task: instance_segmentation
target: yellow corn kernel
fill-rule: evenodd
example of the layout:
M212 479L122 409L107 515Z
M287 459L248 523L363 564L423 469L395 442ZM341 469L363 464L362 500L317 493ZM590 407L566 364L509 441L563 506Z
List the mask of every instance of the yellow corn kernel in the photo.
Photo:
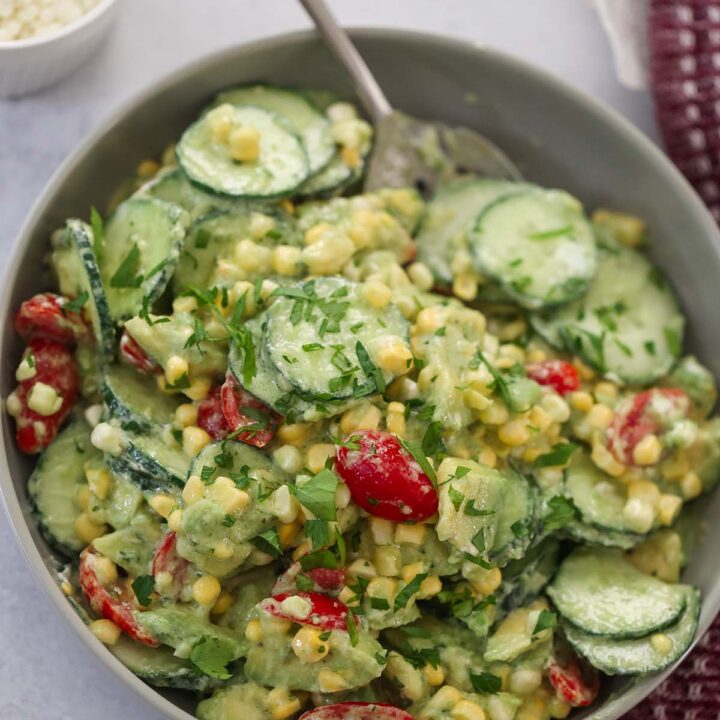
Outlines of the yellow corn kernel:
M529 417L530 423L541 432L545 433L553 422L552 416L540 405L534 405L531 410Z
M136 169L136 173L140 178L145 179L152 177L159 171L160 167L159 163L157 161L150 159L145 159L139 163Z
M198 409L196 405L189 403L183 403L178 406L175 412L175 423L181 428L197 425Z
M303 455L297 448L292 445L287 444L279 446L272 454L274 461L286 472L293 475L299 473L303 466Z
M381 410L368 402L364 402L357 406L346 411L342 416L340 423L340 430L346 435L359 430L376 430L379 428L381 419Z
M463 395L464 401L467 406L475 410L480 411L487 410L493 402L491 398L474 388L467 388Z
M205 485L201 480L200 476L193 474L187 480L182 493L182 498L185 505L191 505L203 498L205 491Z
M214 606L220 595L222 589L218 579L210 575L204 575L197 579L192 586L192 593L193 599L201 605L210 607Z
M416 320L414 329L417 334L424 335L432 334L439 329L444 326L446 317L445 310L438 306L425 308L418 313Z
M690 471L684 475L680 482L680 488L685 499L688 500L692 499L700 495L703 489L701 480L695 471Z
M485 720L485 713L481 707L477 704L466 700L461 700L452 709L451 714L454 720Z
M501 341L506 342L511 342L516 340L526 332L527 328L527 323L521 316L503 326L498 334Z
M181 378L189 373L189 366L187 360L180 356L176 355L171 355L167 361L165 371L165 379L169 385L175 385Z
M103 556L99 556L95 558L94 565L95 572L98 578L103 585L110 585L116 582L118 578L117 565L110 559Z
M377 577L377 572L373 564L368 560L360 558L350 564L347 571L350 578L373 578Z
M633 450L633 460L635 464L643 466L653 465L659 461L662 451L662 446L658 437L654 434L649 434L640 440Z
M572 706L567 702L555 696L553 696L550 700L548 707L548 711L551 717L555 720L565 720L572 710Z
M478 289L477 278L471 273L462 273L455 276L453 280L453 294L462 300L468 302L474 300L477 295Z
M603 443L598 434L594 437L592 445L591 458L597 467L613 477L620 477L626 470L626 466L619 462Z
M388 412L386 420L386 429L390 432L401 437L405 434L406 428L406 422L404 412L400 413L396 412ZM398 403L390 403L394 405Z
M402 577L405 583L409 583L418 575L425 572L425 567L422 561L418 561L405 565L402 569Z
M226 591L221 591L221 592L211 610L211 614L218 615L224 614L228 610L232 603L232 596Z
M177 532L181 529L183 513L181 509L176 507L170 514L167 520L168 528L170 531Z
M610 425L614 416L614 413L610 407L601 403L597 403L592 406L586 417L586 421L593 429L604 430Z
M396 652L392 651L387 654L387 662L384 673L400 690L402 696L412 701L420 701L425 693L425 686L423 674L421 671L415 668L404 658Z
M445 685L433 696L432 701L433 705L442 708L451 708L453 707L462 700L462 694L454 687L449 685Z
M260 134L258 130L251 126L240 126L231 130L228 137L228 142L233 160L241 162L252 162L258 159L260 152Z
M89 489L95 497L101 500L106 499L112 489L113 481L111 475L105 468L89 468L84 472L88 482Z
M650 641L653 648L660 654L665 655L669 653L673 648L673 642L667 634L663 633L656 633L651 636Z
M441 686L445 679L445 673L442 667L438 665L438 667L428 664L423 667L423 671L425 678L429 685L434 686Z
M232 128L232 124L234 113L234 107L227 102L209 111L205 119L207 119L213 141L221 143L226 143L230 132Z
M634 532L645 533L651 529L655 519L656 514L653 505L640 498L631 498L624 504L622 515L624 519Z
M228 539L224 538L213 545L211 552L212 552L213 557L219 560L226 560L232 557L234 553L234 549L232 544Z
M333 671L326 669L322 669L318 675L318 684L321 692L328 693L341 691L348 688L348 682L339 674Z
M382 369L394 375L401 375L406 374L410 370L412 363L412 352L406 343L397 338L379 348L376 357L376 363Z
M291 641L291 646L294 653L302 662L309 663L313 663L318 662L323 659L328 655L330 649L328 640L320 640L321 630L313 627L305 626L297 631Z
M257 643L261 642L263 638L263 633L261 624L259 620L255 619L249 621L245 629L245 636L250 642Z
M427 526L423 524L417 524L413 525L407 524L398 524L395 528L394 541L398 544L405 543L420 546L424 543L427 530Z
M373 556L373 563L378 573L383 576L393 577L399 575L402 567L402 558L400 548L389 545L377 547Z
M302 256L301 249L293 246L285 245L279 245L272 250L272 257L271 259L272 269L279 275L287 277L294 276L299 273Z
M198 377L191 380L190 386L182 391L189 399L196 401L203 400L208 394L212 383L210 378L204 377Z
M205 497L220 506L224 513L234 515L243 512L248 506L251 500L250 495L245 491L237 487L230 477L218 476L212 484L207 486L205 490Z
M489 425L502 425L508 422L509 418L509 412L505 406L498 402L493 402L490 406L478 413L478 416L482 423Z
M531 694L541 686L542 680L542 675L538 670L524 669L519 669L510 674L509 684L509 688L511 692L517 695L523 696Z
M375 245L378 225L379 213L375 211L367 209L361 209L352 214L349 232L349 236L357 249L365 249Z
M613 233L619 242L630 247L636 247L641 244L645 236L646 226L644 221L639 217L602 208L595 211L592 216L593 223L608 227Z
M352 169L356 168L360 163L360 155L356 147L343 146L340 153L341 160L346 166Z
M547 359L547 353L543 350L539 348L531 348L527 350L526 358L527 362L531 363L542 362Z
M502 581L502 574L500 568L490 568L483 575L473 579L470 581L473 588L476 592L483 596L487 596L493 593L500 585Z
M589 413L593 405L593 399L590 393L583 391L576 391L570 394L570 404L574 410L584 413Z
M277 438L284 443L293 445L297 447L305 443L309 438L311 426L307 423L298 423L294 424L288 424L280 425L277 431Z
M119 639L121 632L120 628L113 622L107 619L101 619L91 622L89 627L92 633L105 645L114 645Z
M479 454L478 457L478 462L491 468L495 467L497 463L497 456L493 449L486 445Z
M500 426L497 433L500 441L511 447L515 447L524 444L529 440L530 432L525 422L521 420L512 420Z
M173 300L172 308L174 313L190 313L196 310L198 306L196 298L191 296L180 296Z
M370 517L369 521L370 529L372 535L373 541L376 545L389 545L393 543L394 525L391 521L385 519L374 517Z
M278 537L283 548L287 548L293 545L297 539L302 526L296 522L291 523L284 523L279 526L278 531Z
M577 357L574 357L572 363L577 370L581 380L584 381L590 381L594 379L596 374L594 370Z
M347 262L352 258L355 248L351 240L345 235L338 232L327 232L318 241L305 247L302 252L302 259L307 267L309 273L315 275L330 275L340 273Z
M328 443L318 443L309 447L306 454L306 464L309 470L314 473L319 473L325 466L326 461L330 458L334 457L336 453L336 445Z
M109 527L104 524L99 524L92 521L86 512L82 512L76 519L74 525L74 530L77 537L87 545L95 539L104 535L109 531Z
M290 694L286 688L274 688L268 694L266 701L267 706L272 716L273 720L283 720L297 713L301 707L301 703L298 698Z
M369 580L367 588L367 593L370 597L381 598L388 600L394 598L397 590L397 581L391 578L385 577L376 577Z
M392 291L386 284L377 280L369 280L361 286L361 295L365 301L375 309L383 309L389 304L392 298Z
M628 497L639 499L654 507L658 504L660 497L660 491L656 484L646 479L633 479L628 485Z
M54 414L60 410L63 402L62 396L58 394L53 387L43 382L37 381L32 386L27 401L29 409L43 416L49 416Z
M193 457L199 453L205 446L211 442L211 437L206 431L199 427L195 426L184 427L182 434L182 444L183 450L188 457Z
M154 495L150 498L149 503L150 507L158 514L165 519L167 519L176 504L175 498L166 494L159 493L159 494Z
M308 554L312 550L311 544L309 540L305 540L298 545L295 549L292 554L292 560L297 561L302 557Z
M612 404L618 397L618 387L614 383L607 381L600 381L594 385L593 393L597 401L608 404Z
M333 232L333 226L326 222L322 222L315 225L306 230L304 234L304 241L305 245L311 245L317 242L328 232Z
M436 595L442 591L442 582L438 576L427 576L421 583L418 593L418 597L421 599L426 599Z

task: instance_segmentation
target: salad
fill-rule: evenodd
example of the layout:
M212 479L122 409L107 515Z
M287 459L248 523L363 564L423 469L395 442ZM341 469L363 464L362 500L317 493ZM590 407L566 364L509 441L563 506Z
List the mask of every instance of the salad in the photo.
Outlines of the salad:
M145 160L119 193L105 218L93 208L88 222L72 218L51 237L50 263L57 286L22 303L14 323L26 346L6 408L16 423L18 448L40 456L27 488L33 511L48 542L68 558L60 586L99 640L134 673L152 685L195 692L199 720L366 720L558 720L597 699L604 676L657 673L681 657L695 637L700 606L699 590L679 581L693 538L686 504L712 488L720 472L720 420L711 416L716 393L713 377L693 356L683 355L683 317L665 277L642 253L647 234L641 218L600 208L589 218L580 202L565 191L519 182L465 175L447 181L425 200L414 187L361 191L373 131L350 104L328 93L252 85L222 92L159 161Z

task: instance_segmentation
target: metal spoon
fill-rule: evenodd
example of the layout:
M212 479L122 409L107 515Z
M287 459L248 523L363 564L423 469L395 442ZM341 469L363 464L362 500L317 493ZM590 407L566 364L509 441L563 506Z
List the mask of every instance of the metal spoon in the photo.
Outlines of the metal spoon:
M482 176L518 180L521 176L517 168L505 154L485 137L465 127L451 127L443 123L422 121L393 109L368 67L345 32L338 24L324 0L299 0L313 20L324 40L351 76L360 100L375 126L375 142L365 183L366 190L414 185L425 195L431 194L439 182L460 174L472 173Z

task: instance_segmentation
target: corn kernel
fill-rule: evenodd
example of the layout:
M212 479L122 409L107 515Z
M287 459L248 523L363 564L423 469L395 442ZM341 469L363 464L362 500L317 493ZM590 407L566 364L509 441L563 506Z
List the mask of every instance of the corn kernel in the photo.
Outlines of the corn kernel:
M527 352L526 358L527 362L531 363L544 362L547 358L547 353L543 350L539 348L529 348Z
M203 448L211 442L211 437L206 431L199 427L195 426L184 427L182 434L182 444L183 450L188 457L193 457L199 453Z
M381 369L394 375L402 375L408 373L411 367L413 357L411 351L407 344L398 337L380 347L377 352L376 363Z
M86 511L89 509L90 491L89 487L86 485L82 485L78 491L76 497L76 502L80 509Z
M286 688L274 688L268 694L266 703L273 720L283 720L297 713L301 707L301 703L298 698L290 694Z
M418 597L421 599L426 599L434 596L441 592L442 588L442 582L438 576L427 576L421 583L418 593Z
M500 340L504 342L511 342L516 340L522 336L527 330L527 324L523 318L519 317L503 326L498 335Z
M92 633L105 645L114 645L119 639L121 632L120 628L113 622L107 619L99 619L90 623L89 627Z
M234 107L227 102L209 111L205 119L207 119L213 141L221 143L226 143L230 132L232 128L232 122L234 114Z
M602 402L606 404L612 405L618 396L618 388L614 383L606 381L602 381L595 384L593 391L595 397L598 402Z
M680 488L685 499L690 500L700 495L703 489L701 480L696 472L691 471L684 475L680 482Z
M656 513L652 505L639 498L631 498L624 505L622 514L624 519L634 532L645 533L651 529L654 522Z
M371 597L382 598L389 600L395 596L397 589L397 581L392 578L384 577L375 577L369 580L367 588L367 594Z
M403 413L389 412L386 419L386 429L390 432L400 437L404 436L406 429L406 421Z
M603 443L597 435L593 440L591 454L591 458L597 467L613 477L620 477L626 470L626 466L619 462Z
M347 485L341 482L337 486L335 494L335 505L336 509L341 510L346 508L350 505L351 497L350 491Z
M300 510L300 505L297 499L291 494L288 485L282 485L272 494L270 507L273 514L278 518L281 523L288 524L293 523L296 519Z
M136 174L143 179L147 179L155 175L160 170L160 165L157 161L150 159L145 159L139 163L136 170Z
M491 468L495 467L497 463L497 456L493 449L486 445L479 454L478 457L478 462Z
M220 595L222 589L219 581L214 577L210 575L204 575L197 579L192 586L192 593L193 599L201 605L210 607L214 606Z
M171 355L167 361L165 371L165 379L169 385L175 385L178 381L189 373L189 366L187 360L180 356L176 355Z
M94 566L95 573L102 584L107 586L115 583L118 578L117 566L111 559L101 556L95 557Z
M652 465L659 461L662 451L662 446L658 437L654 434L649 434L640 440L633 450L633 460L635 464L643 466Z
M278 439L284 443L290 444L296 447L305 443L309 438L311 426L307 423L298 423L294 424L284 424L279 426L277 432Z
M467 302L474 300L477 295L478 289L477 278L471 273L462 273L454 277L453 282L453 293L459 298Z
M402 558L400 548L393 546L385 545L377 548L374 553L373 558L373 563L378 573L383 576L387 576L391 577L399 575L402 567Z
M582 391L576 391L570 394L570 405L576 410L583 413L589 413L593 405L593 399L589 392Z
M530 432L525 422L521 420L512 420L500 426L498 430L498 437L500 441L509 446L514 447L524 444L529 440Z
M465 404L469 407L475 410L480 411L486 410L493 403L492 399L476 389L472 388L469 388L465 390L463 397Z
M646 226L644 220L636 216L600 208L593 213L592 218L593 223L606 226L611 230L619 242L630 247L636 247L641 244L645 236Z
M482 423L489 425L502 425L508 422L509 418L509 412L505 406L498 402L493 402L490 406L478 413L478 416Z
M187 480L182 493L182 498L186 506L187 505L191 505L203 498L205 491L205 486L200 477L200 476L193 474Z
M303 456L297 448L291 445L287 444L279 447L272 453L274 461L287 473L293 475L297 474L303 468Z
M328 655L330 649L328 641L324 641L320 639L321 631L316 628L305 626L298 630L291 641L291 646L294 653L302 662L309 663L314 663L320 661Z
M396 544L406 543L418 546L421 546L425 540L427 530L427 526L423 524L417 524L413 525L405 524L398 524L395 528L395 533L394 540Z
M343 164L352 169L357 168L360 163L360 155L356 147L343 146L340 153Z
M586 417L586 421L593 429L604 430L609 426L613 419L614 415L613 410L606 405L598 403L591 408Z
M260 621L254 618L253 620L249 621L245 629L245 636L250 642L257 643L261 642L263 638L263 633Z
M394 525L391 521L384 519L375 517L371 517L369 520L370 529L373 541L376 545L390 545L393 541Z
M375 309L383 309L389 304L392 298L392 291L385 283L375 280L369 280L361 286L361 294L365 301Z
M667 634L663 633L656 633L651 636L650 641L653 648L660 654L666 655L673 650L673 642Z
M197 425L198 409L196 405L189 403L183 403L176 408L175 415L175 423L181 428Z
M163 518L167 519L176 504L175 498L166 494L159 493L159 494L154 495L150 498L149 503L150 507Z
M359 430L378 430L381 419L381 410L368 402L365 402L357 406L346 411L342 416L340 423L340 430L346 435Z
M191 296L180 296L173 300L172 308L174 313L182 314L183 313L191 313L195 311L198 306L196 298Z
M428 664L423 667L423 672L429 685L434 686L441 686L445 679L445 673L442 667L438 665L437 667L430 664Z
M213 545L211 552L214 558L221 560L226 560L231 558L235 552L232 543L226 538L224 538Z
M306 454L306 464L309 470L313 473L319 473L325 466L326 461L330 458L334 457L336 453L336 445L328 443L318 443L309 447Z
M330 275L339 273L352 257L355 250L353 242L346 236L337 232L328 232L317 241L311 245L306 246L302 251L302 260L307 266L308 272L313 275Z
M272 260L271 258L272 269L279 275L289 277L299 274L302 257L302 253L301 249L293 246L283 245L278 245L272 251Z
M434 279L432 273L428 267L423 262L413 262L407 269L407 273L414 285L423 291L427 291L431 290L434 284Z
M417 334L426 335L432 334L437 330L444 326L446 317L444 309L434 305L433 307L425 308L418 313L416 320L414 329Z
M529 417L530 423L542 433L545 433L553 422L552 416L540 405L534 405L531 410Z
M238 488L230 478L223 476L218 476L212 484L207 486L205 490L205 497L220 506L224 513L231 515L241 513L247 508L251 501L250 495L246 491Z
M297 561L302 557L308 554L312 550L311 544L309 540L303 540L295 549L292 554L292 560Z
M232 603L232 596L226 591L221 591L221 592L211 610L211 614L216 615L220 615L225 613L230 607Z
M570 416L570 409L566 401L556 393L546 393L541 400L541 405L554 421L561 424L567 421Z
M466 700L462 700L454 706L451 712L452 717L456 720L485 720L485 713L481 707L477 704Z
M550 700L548 707L548 712L550 713L550 717L556 720L565 720L572 710L572 706L567 702L555 696L553 696Z
M594 370L583 362L577 357L575 357L572 362L577 370L581 380L584 381L588 381L593 380L596 374Z
M500 568L491 568L482 575L472 579L471 584L474 590L482 596L487 596L493 593L500 585L502 581L502 574Z
M182 391L189 399L197 401L203 400L208 394L212 383L210 378L204 377L198 377L191 380L190 386Z
M528 695L538 689L542 682L542 676L540 672L536 670L526 669L519 669L512 673L510 677L509 688L511 692L521 696Z
M54 414L59 411L63 403L63 399L51 385L38 381L33 384L27 399L28 408L43 416L49 416Z
M101 500L107 498L112 488L113 482L111 475L105 468L88 468L85 473L88 483L89 489L95 497Z
M418 575L425 572L425 565L419 561L405 565L402 569L402 577L405 583L409 583Z
M251 126L239 126L230 131L228 139L231 153L233 159L240 162L252 162L258 159L260 152L260 134L258 130Z
M109 531L109 527L104 524L99 524L92 521L86 512L82 512L76 519L74 525L74 531L77 537L87 545L95 539L104 535Z
M449 685L445 685L433 696L432 701L433 705L442 708L451 708L462 700L462 696L457 689Z
M181 529L183 513L181 509L176 507L170 514L167 519L168 529L173 532L177 532Z
M339 674L333 671L326 669L322 669L318 675L318 684L321 691L326 693L337 692L348 688L348 682Z
M283 548L287 548L293 545L297 541L298 535L301 529L301 525L294 521L293 523L281 524L278 529L278 537Z

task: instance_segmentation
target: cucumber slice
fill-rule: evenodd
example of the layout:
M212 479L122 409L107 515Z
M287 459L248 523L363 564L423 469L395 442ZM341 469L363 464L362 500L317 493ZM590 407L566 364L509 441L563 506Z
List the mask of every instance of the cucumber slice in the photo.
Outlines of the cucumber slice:
M301 139L307 153L308 168L311 175L317 173L329 163L335 152L335 144L330 131L330 124L323 114L309 99L299 92L271 85L252 85L234 88L218 94L214 106L229 103L236 106L253 106L283 117Z
M407 322L397 308L391 305L379 311L367 303L360 294L358 285L340 278L318 278L285 289L267 311L263 335L269 360L301 397L310 401L355 398L381 392L394 377L392 373L381 370L373 363L379 352L387 343L407 342L409 330Z
M363 155L357 167L352 168L345 164L337 152L331 159L327 166L304 182L298 189L297 193L302 199L319 198L329 198L340 194L361 178L363 173L367 155Z
M226 257L232 257L234 249L240 240L252 237L251 228L254 216L261 215L273 219L273 228L261 238L254 240L266 246L285 245L298 245L302 242L292 217L280 209L244 204L231 211L218 211L199 218L189 229L182 254L175 270L173 286L176 295L192 287L204 289L214 285L219 260Z
M179 256L187 227L190 221L189 215L177 205L153 198L134 197L120 204L106 224L104 238L99 251L99 266L112 318L117 322L135 315L141 310L144 300L150 307L162 293L170 279Z
M155 549L163 534L158 516L152 516L146 510L137 513L130 524L125 527L97 538L92 543L93 547L102 555L110 559L125 570L132 578L149 573Z
M502 576L504 581L496 593L497 603L501 612L505 613L522 606L536 598L553 577L558 565L559 543L555 538L549 537L536 545L529 548L524 556L509 562L503 569Z
M581 203L563 191L536 188L529 191L508 193L489 204L480 214L470 235L470 246L479 270L499 281L510 295L523 307L534 309L566 303L583 295L596 271L595 239L592 227L585 217Z
M591 635L571 626L565 627L565 635L574 648L595 667L608 675L622 674L641 675L658 672L680 659L690 646L696 634L700 607L700 592L691 586L680 585L676 586L685 598L685 609L676 624L666 629L663 633L672 643L668 652L661 652L654 647L651 636L637 639L614 640L610 638Z
M54 250L52 257L52 264L58 276L59 287L62 294L73 298L87 292L89 298L84 308L90 319L98 346L104 359L108 360L115 356L116 350L115 328L111 315L93 247L93 235L89 225L79 220L72 219L67 222L66 229L62 237L61 245Z
M124 426L133 424L136 431L147 429L153 424L165 425L172 422L176 408L179 404L177 397L158 392L153 378L143 375L123 365L112 365L104 369L101 393L112 417L118 418Z
M568 536L571 539L585 544L597 546L618 548L626 550L633 548L645 539L645 535L623 532L586 524L578 521L572 521L563 527L563 534Z
M627 561L618 549L578 548L565 559L547 591L563 618L588 634L621 639L642 637L670 626L677 620L685 607L686 599L684 592L651 576L643 574Z
M442 184L429 202L416 239L418 248L418 259L427 265L441 284L451 284L453 279L451 264L456 254L461 251L468 250L468 237L479 214L491 203L503 195L529 186L511 182L470 177L465 177Z
M489 561L500 567L505 566L509 561L518 559L524 556L534 537L536 529L535 509L536 505L534 492L528 481L523 476L508 468L503 473L506 479L506 483L501 507L498 512L498 526L489 555Z
M258 160L251 162L236 162L231 156L229 144L213 141L208 119L204 116L186 130L177 147L177 162L192 182L211 192L235 197L254 198L266 198L281 197L292 193L308 176L308 160L303 144L281 117L254 107L235 107L234 120L236 124L254 127L260 133L260 154Z
M205 692L220 686L222 682L196 672L188 660L179 658L174 655L172 649L166 646L151 648L136 642L126 636L122 635L115 644L108 647L111 653L132 672L146 682L157 687L166 687Z
M28 493L41 530L49 543L67 555L72 556L81 550L86 545L75 534L74 523L82 511L76 499L78 492L86 483L84 468L85 462L101 455L90 443L90 427L81 419L73 422L61 432L41 456L28 482Z
M567 306L531 316L533 328L550 344L581 356L587 363L610 378L630 384L648 384L667 374L681 351L684 320L672 291L649 261L635 250L605 241L600 247L598 272L585 297Z

